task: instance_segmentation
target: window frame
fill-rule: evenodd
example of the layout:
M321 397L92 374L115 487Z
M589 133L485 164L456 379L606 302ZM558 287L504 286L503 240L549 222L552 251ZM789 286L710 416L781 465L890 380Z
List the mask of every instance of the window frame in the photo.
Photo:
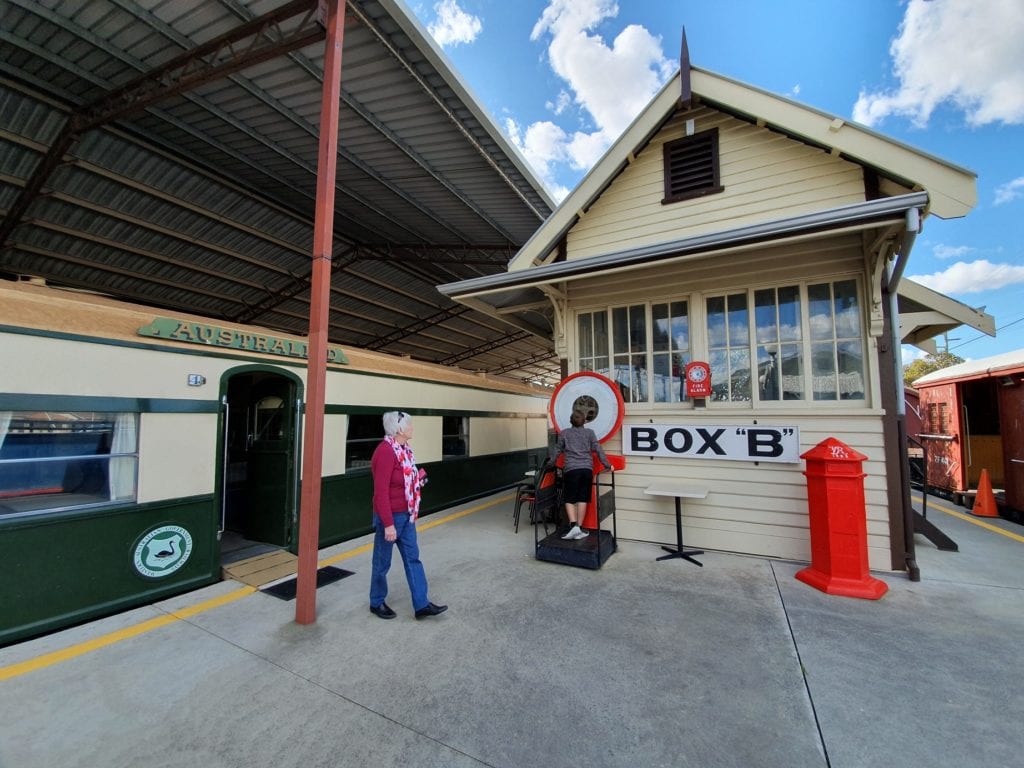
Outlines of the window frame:
M618 303L600 308L580 308L575 310L573 320L573 336L576 352L575 363L578 371L593 371L606 377L619 387L623 386L615 372L617 357L635 357L643 355L645 381L642 388L648 395L644 400L633 399L623 394L624 403L630 406L663 409L687 407L693 408L692 399L681 397L677 400L658 401L654 399L658 390L654 380L656 356L683 354L684 364L695 359L694 346L695 311L694 297L689 293L682 293L675 296L649 300ZM631 310L642 306L644 313L644 332L643 351L628 351L616 352L614 313L618 310L626 312L628 326ZM592 355L583 355L584 347L581 337L581 316L603 315L605 319L605 338L607 347L603 355L590 348ZM656 352L654 334L654 306L668 306L670 326L670 350ZM679 303L686 304L687 350L677 350L672 347L671 334L672 306ZM594 360L606 360L609 367L605 372L591 367L586 367L586 363ZM680 383L685 386L682 370L680 370ZM591 321L591 330L596 326ZM630 381L634 377L631 370Z
M470 417L464 414L442 415L441 436L442 460L468 458L470 454ZM453 438L462 442L463 449L461 453L445 453L446 441ZM459 423L459 430L456 432L446 432L447 423L456 418Z
M385 435L382 420L382 411L369 414L349 413L346 418L345 453L344 472L370 472L371 461L373 453L380 442L384 439ZM376 433L373 437L350 437L354 419L358 419L360 424L368 426L372 423ZM353 444L357 444L361 447L365 445L372 445L367 458L353 459L353 452L351 448ZM355 467L352 462L357 460L361 463Z
M0 513L0 520L56 513L136 504L138 499L139 477L140 414L132 411L72 411L46 412L45 417L38 411L7 411L4 415L9 417L0 440L0 451L13 433L16 439L30 435L69 435L99 432L107 433L108 437L100 439L105 443L105 453L74 453L8 458L0 458L0 468L32 467L42 465L64 465L60 491L54 491L50 488L27 489L22 493L0 486L0 507L7 506L3 501L32 498L42 502L50 501L54 503ZM99 474L91 478L103 480L97 491L63 490L68 470L73 464L87 462L103 466ZM118 432L123 417L131 417L130 434L122 437ZM114 483L120 484L130 492L112 498ZM114 450L117 439L127 439L130 450ZM110 424L106 430L91 430L87 425ZM62 425L79 424L87 428L56 427ZM72 497L88 496L89 500L70 501ZM120 470L116 481L111 474L115 467ZM123 471L126 461L130 467L127 473ZM54 439L51 447L56 448L59 441ZM9 426L21 422L21 428Z
M798 341L780 337L779 345L799 345L799 357L802 399L761 399L755 376L750 383L751 395L748 401L717 401L707 398L706 403L710 409L797 409L833 408L848 409L869 407L872 399L872 365L870 361L864 286L861 276L849 272L794 280L783 280L745 288L724 288L712 291L683 292L639 301L624 301L602 307L581 306L573 311L572 328L576 371L594 370L584 366L589 360L608 360L608 372L598 371L618 385L615 375L615 336L614 311L644 306L646 328L645 357L648 397L644 400L624 400L628 409L670 410L693 409L693 398L662 402L655 401L654 370L654 306L686 302L689 346L685 353L687 361L711 359L707 304L709 298L742 294L746 301L747 320L745 349L752 365L756 368L759 343L757 333L757 292L767 290L774 291L777 325L781 314L778 303L781 290L795 288L799 306L800 337ZM857 325L860 354L863 397L856 399L843 399L837 375L835 400L814 399L813 368L811 364L812 344L825 341L811 337L811 308L807 293L810 286L828 285L834 302L834 285L852 281L858 310ZM603 356L592 348L590 356L581 356L584 349L580 326L580 316L604 314L607 331L607 350ZM833 346L851 339L836 336L835 318L832 314Z
M702 330L705 347L710 358L710 335L708 331L707 304L709 299L726 297L742 293L746 296L748 329L746 347L752 372L757 366L758 340L756 318L756 295L758 291L770 289L775 291L777 296L780 289L797 287L800 305L800 360L803 397L798 399L761 399L755 376L750 381L750 400L707 401L708 407L716 409L737 408L857 408L867 407L870 400L870 368L864 308L864 293L861 280L857 275L843 274L784 281L741 289L702 292L700 299L705 315ZM814 338L811 332L811 309L808 291L811 286L828 285L833 303L835 299L834 285L852 281L857 305L857 339L860 343L861 376L864 395L860 398L842 398L838 370L836 374L836 397L832 399L815 399L814 370L812 362L814 344L823 344L825 339ZM839 344L851 342L851 337L836 336L836 323L834 313L831 318L833 332L831 341L834 353Z

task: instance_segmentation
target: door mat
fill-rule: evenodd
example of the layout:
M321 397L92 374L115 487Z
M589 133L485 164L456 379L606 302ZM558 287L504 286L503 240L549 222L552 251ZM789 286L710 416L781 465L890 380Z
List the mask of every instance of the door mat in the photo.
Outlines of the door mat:
M298 558L286 550L277 550L227 564L222 567L222 579L232 579L257 588L296 573Z
M269 587L262 588L260 591L287 601L295 599L297 590L297 578L293 577L284 581ZM316 587L320 587L353 575L354 572L331 566L325 566L317 570Z

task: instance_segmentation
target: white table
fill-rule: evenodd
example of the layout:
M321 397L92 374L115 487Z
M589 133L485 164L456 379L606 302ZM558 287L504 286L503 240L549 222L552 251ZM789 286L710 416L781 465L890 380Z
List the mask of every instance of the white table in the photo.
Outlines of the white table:
M705 499L710 491L706 487L702 487L671 480L657 480L643 491L648 495L670 497L675 499L675 507L677 542L674 548L667 546L661 547L670 554L655 559L659 561L675 558L685 559L701 567L704 565L692 557L696 555L703 554L704 550L685 550L683 544L681 514L681 502L683 498Z

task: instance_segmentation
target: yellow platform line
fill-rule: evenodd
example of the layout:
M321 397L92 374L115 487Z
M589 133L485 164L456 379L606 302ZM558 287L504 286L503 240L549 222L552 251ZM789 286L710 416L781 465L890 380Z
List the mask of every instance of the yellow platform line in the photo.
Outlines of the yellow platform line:
M0 668L0 681L26 674L116 643L232 602L255 592L256 588L247 586L218 597L112 632L90 640L19 663Z
M256 587L246 586L220 596L139 623L72 646L21 662L0 668L0 681L6 680L36 671L171 624L235 601L259 591ZM448 515L439 519L417 524L420 531L453 521L511 499L510 494L477 506ZM370 543L320 561L320 567L341 561L372 550Z
M946 506L941 503L930 502L928 506L936 509L957 518L968 522L1016 541L1024 543L1024 536L1008 531L967 514L959 512Z

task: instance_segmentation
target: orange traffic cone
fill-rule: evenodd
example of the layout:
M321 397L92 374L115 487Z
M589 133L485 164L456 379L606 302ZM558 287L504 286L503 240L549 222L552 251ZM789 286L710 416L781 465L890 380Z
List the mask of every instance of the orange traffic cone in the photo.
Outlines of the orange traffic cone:
M987 469L982 469L975 500L972 510L972 515L983 517L999 517L998 510Z

